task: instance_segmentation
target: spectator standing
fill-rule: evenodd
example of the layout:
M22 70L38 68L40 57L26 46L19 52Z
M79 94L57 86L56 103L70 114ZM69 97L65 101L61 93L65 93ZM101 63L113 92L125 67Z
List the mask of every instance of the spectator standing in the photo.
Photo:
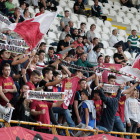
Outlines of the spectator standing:
M103 19L103 23L107 18L106 16L102 16L102 11L101 6L98 5L98 0L95 0L94 3L95 4L91 6L92 16L95 16Z
M30 18L30 14L28 9L25 9L23 13L24 14L23 17L25 20L29 20Z
M121 4L124 6L128 7L129 8L134 7L133 3L132 5L132 0L120 0Z
M137 41L140 41L139 37L135 34L137 34L136 30L132 30L131 33L131 35L129 35L127 41L128 39L128 44L130 45L132 50L136 50L136 52L140 52L140 49L137 45Z
M10 17L13 13L14 15L15 8L13 7L15 7L13 3L11 2L14 0L7 0L9 1L5 2L6 9L7 7L9 11L9 15Z
M2 71L3 74L0 79L1 79L0 82L0 93L5 95L6 100L5 100L2 98L0 98L0 104L4 106L8 103L6 102L9 102L13 97L14 93L18 92L17 91L17 89L12 78L9 76L10 74L11 69L9 64L7 63L6 62L3 66Z
M75 2L73 9L74 9L74 13L88 16L90 15L90 10L88 11L85 10L85 7L82 1L83 0L77 0L77 2Z
M123 47L124 52L126 49L129 49L129 52L131 52L131 48L129 44L127 43L129 42L125 42L124 44L124 42L119 40L117 34L117 29L115 29L112 31L112 35L109 40L109 43L111 47L114 47L118 45L122 45Z
M72 48L76 45L73 44L69 45L69 41L71 40L71 36L72 35L68 34L66 35L64 40L60 40L58 44L57 51L58 54L59 52L68 48Z
M99 56L100 56L101 53L100 53L102 46L98 45L97 45L88 53L87 57L87 61L93 65L97 65L96 66L98 65L98 61L97 61Z
M110 63L110 57L111 56L107 55L106 54L104 63Z
M69 17L69 11L67 10L65 11L65 15L60 21L60 30L63 31L64 31L65 26L68 25L70 24L68 24L70 20L68 17Z
M97 25L93 24L90 26L90 30L88 31L87 32L87 37L88 41L87 41L89 45L93 42L94 37L96 37L95 33L94 32L95 28L96 30L96 26Z
M86 23L82 22L80 25L80 29L78 29L78 34L81 36L86 36L86 32L85 29Z
M14 13L9 19L12 23L20 23L24 21L24 19L20 14L20 9L17 7L16 6Z
M139 128L140 126L140 120L139 115L140 115L139 111L139 107L137 99L135 99L135 98L137 91L136 89L135 89L132 95L126 100L125 105L125 111L126 127L126 132L135 133L137 132L137 128Z
M126 64L126 61L128 61L128 59L125 55L123 51L121 44L120 46L117 46L117 53L115 53L113 57L116 64Z
M24 14L24 10L26 9L26 3L25 2L21 2L20 5L19 10L20 8L20 14L23 18Z
M39 8L40 12L35 15L35 17L41 15L42 13L43 15L45 11L45 7L43 6Z

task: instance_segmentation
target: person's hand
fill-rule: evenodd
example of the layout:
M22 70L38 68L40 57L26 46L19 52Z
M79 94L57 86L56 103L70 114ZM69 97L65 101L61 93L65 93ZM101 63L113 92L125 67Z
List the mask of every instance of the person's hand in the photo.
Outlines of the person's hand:
M96 126L95 128L98 134L99 130Z
M124 53L122 49L121 53L123 56Z
M124 88L126 85L124 81L122 85L121 83L120 89L124 89Z
M138 129L140 127L140 123L138 123Z
M20 13L18 13L17 16L18 19L20 17Z
M37 51L36 50L32 51L32 53L30 55L31 57L35 55Z
M77 120L78 125L81 121L81 118L79 116L77 119Z
M130 127L131 127L131 123L127 123L127 126Z
M11 108L11 104L9 102L7 105L8 108Z
M63 54L61 58L62 60L66 58L65 57L68 55L68 51L67 53Z
M103 88L103 83L99 83L99 87L102 88Z
M23 76L26 75L26 71L23 67L21 70L21 73Z
M8 91L8 89L2 89L3 93L7 93Z
M40 114L45 114L45 109L44 109L40 111Z
M41 126L43 124L39 121L36 122L40 124L38 125Z
M72 44L70 45L72 49L73 48L75 47L75 44Z
M66 78L68 76L66 75L62 75L62 79Z
M88 129L88 126L85 126L85 129Z

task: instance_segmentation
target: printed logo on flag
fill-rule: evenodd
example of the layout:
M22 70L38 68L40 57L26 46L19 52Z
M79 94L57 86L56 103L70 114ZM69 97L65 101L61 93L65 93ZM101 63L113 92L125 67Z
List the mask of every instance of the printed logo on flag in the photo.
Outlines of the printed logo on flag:
M118 91L119 87L120 86L115 85L105 84L103 86L103 91L109 93L116 93Z

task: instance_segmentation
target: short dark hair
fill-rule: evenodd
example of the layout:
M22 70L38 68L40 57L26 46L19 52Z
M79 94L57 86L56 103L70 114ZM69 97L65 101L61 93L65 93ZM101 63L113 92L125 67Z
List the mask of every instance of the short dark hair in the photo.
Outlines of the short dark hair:
M1 56L2 55L3 55L5 51L8 51L4 49L0 51L0 58Z
M44 6L40 6L39 9L40 12L42 8L46 9L45 8Z
M137 30L133 29L132 32L136 31Z
M20 88L21 89L25 86L29 86L27 84L23 84Z
M49 50L53 50L54 52L54 47L49 47Z
M54 65L50 65L53 63L55 62L52 62L51 64L49 63L50 64L46 67L52 70L53 71L55 71L56 67Z
M20 8L18 7L16 7L14 11L15 11Z
M83 37L79 35L78 34L78 38L82 38L83 40Z
M46 45L46 43L45 42L41 42L40 46L38 47L43 47L41 46Z
M86 79L80 79L79 81L79 85L82 81L86 81Z
M2 68L3 71L4 69L4 67L10 67L10 64L9 63L5 63Z
M52 69L48 67L46 67L42 69L43 78L44 76L45 78L45 74L48 74L51 70L52 72Z
M78 49L84 49L80 46L76 46L78 47L76 49L80 50Z
M38 70L34 70L31 72L31 76L35 76L36 75L41 76L41 74Z
M115 76L111 74L111 75L108 76L108 81L111 79L116 79L116 76Z
M65 13L70 11L66 10L65 9Z
M84 23L85 25L87 24L83 22L79 25L82 26Z
M72 35L68 34L64 37L72 37L70 36Z
M56 76L60 75L60 73L56 71L54 71L53 74L54 77L58 77Z
M93 41L94 39L94 41L99 38L95 37L94 37Z
M24 14L29 10L27 9L25 9L23 13Z
M21 1L20 4L20 6L26 4L24 1Z
M98 44L93 48L94 51L98 51L96 50L103 47L102 46Z
M65 28L69 27L69 25L65 25L64 29L67 29Z
M40 56L41 53L45 53L45 51L43 50L41 50L38 52Z
M91 30L92 26L95 26L96 29L96 25L94 24L93 23L90 27Z
M98 61L100 57L104 57L101 55L98 56Z

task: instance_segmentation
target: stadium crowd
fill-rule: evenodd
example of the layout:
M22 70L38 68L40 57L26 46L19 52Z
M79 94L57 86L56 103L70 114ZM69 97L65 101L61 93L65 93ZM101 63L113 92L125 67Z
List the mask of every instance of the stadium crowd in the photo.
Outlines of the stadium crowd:
M96 67L103 67L105 63L110 63L110 55L105 56L101 53L101 49L104 49L104 45L100 42L95 33L96 25L91 23L90 30L86 32L85 28L86 23L82 22L79 29L73 27L73 22L69 17L69 11L65 10L64 17L61 18L60 23L59 31L62 31L58 42L53 42L46 53L47 47L46 42L41 42L37 51L33 51L28 55L20 55L16 53L12 53L5 50L0 50L0 115L9 113L11 106L12 106L16 109L13 111L12 120L36 122L45 124L66 125L72 127L76 127L90 129L102 130L107 132L111 131L140 133L140 110L139 93L140 87L138 82L131 81L121 84L118 92L114 93L103 92L102 73L89 73L89 72L71 68L61 65L62 59L68 63L90 68L96 69ZM34 5L34 8L39 7L40 12L35 15L36 16L43 14L47 10L56 11L59 4L56 0L48 0L46 1L42 0L38 3L36 0L28 1L29 0L24 1L20 0L20 4L19 7L15 7L11 0L6 1L0 0L0 14L7 16L12 23L20 23L26 20L30 19L29 6ZM120 64L124 67L131 64L127 63L128 59L124 53L124 51L128 51L132 53L136 52L140 54L140 50L136 42L140 40L136 30L132 30L126 43L118 39L117 34L117 29L114 29L109 40L110 47L114 47L117 51L113 56L115 64ZM51 92L68 92L68 95L65 101L49 101L33 100L27 99L27 90ZM88 16L96 16L104 21L108 18L102 15L101 6L98 5L98 0L94 0L95 4L91 7L91 11L86 11L84 4L86 4L88 0L77 0L73 7L74 13ZM22 125L22 127L45 133L50 133L49 128L40 126L36 127L32 127L28 125ZM7 36L7 41L0 40L0 43L9 43L10 39L24 39L20 36L12 36L10 31L1 32ZM115 85L116 76L110 74L107 78L107 84ZM89 133L74 132L70 131L71 135L82 136L93 135ZM124 1L120 0L122 4L129 7L133 7L131 0ZM57 45L57 50L54 49L53 44ZM64 50L69 53L60 54ZM61 131L62 136L66 134ZM40 72L38 66L42 68ZM4 127L3 122L0 127ZM129 135L124 137L129 138ZM108 2L107 0L102 2Z

